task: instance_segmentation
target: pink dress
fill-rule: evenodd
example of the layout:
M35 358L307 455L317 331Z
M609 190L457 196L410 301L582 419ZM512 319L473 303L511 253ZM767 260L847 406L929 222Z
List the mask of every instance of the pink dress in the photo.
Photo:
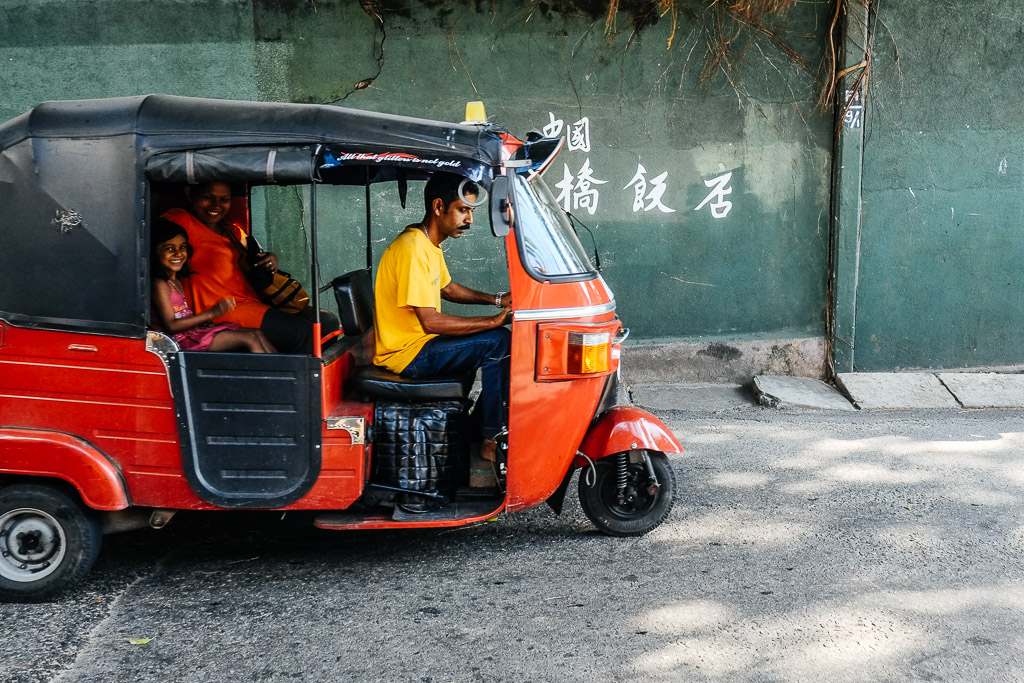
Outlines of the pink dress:
M171 335L183 351L199 351L206 350L212 342L214 336L221 331L238 329L239 325L232 323L221 323L213 325L209 324L196 327L183 332ZM183 294L170 285L170 297L175 320L195 316Z

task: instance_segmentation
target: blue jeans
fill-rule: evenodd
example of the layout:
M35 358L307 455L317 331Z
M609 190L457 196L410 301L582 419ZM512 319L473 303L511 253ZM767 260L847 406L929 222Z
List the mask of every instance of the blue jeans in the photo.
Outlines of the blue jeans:
M503 425L502 405L509 393L510 346L511 334L507 328L498 328L493 330L462 336L441 335L430 339L400 375L409 378L427 377L444 374L453 374L474 372L479 368L481 372L482 389L477 404L484 439L492 439L502 431Z

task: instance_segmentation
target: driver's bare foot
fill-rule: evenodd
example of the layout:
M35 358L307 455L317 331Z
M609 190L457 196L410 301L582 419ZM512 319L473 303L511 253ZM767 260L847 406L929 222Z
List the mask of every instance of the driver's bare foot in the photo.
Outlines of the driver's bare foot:
M480 457L484 460L491 462L495 462L497 455L497 442L492 439L485 439L481 442Z

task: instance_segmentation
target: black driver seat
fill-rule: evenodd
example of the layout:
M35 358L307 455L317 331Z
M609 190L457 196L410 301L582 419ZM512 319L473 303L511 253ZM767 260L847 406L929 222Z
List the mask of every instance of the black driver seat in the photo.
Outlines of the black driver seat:
M410 402L417 402L437 400L461 400L467 397L474 380L474 374L456 375L443 375L413 379L405 378L373 364L356 368L351 378L352 387L361 397ZM370 269L360 269L334 278L332 285L339 310L343 332L347 336L359 336L372 329L374 322L374 302L373 287Z

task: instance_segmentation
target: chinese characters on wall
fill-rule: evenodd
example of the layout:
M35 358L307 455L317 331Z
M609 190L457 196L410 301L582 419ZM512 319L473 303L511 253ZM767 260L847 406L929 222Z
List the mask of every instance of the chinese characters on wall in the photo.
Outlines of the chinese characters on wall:
M706 186L713 189L695 209L695 211L699 211L706 205L710 207L711 215L715 218L723 218L727 216L732 207L732 202L725 200L725 196L732 193L732 188L728 186L732 176L730 172L703 182Z
M577 209L586 209L590 215L596 214L600 193L596 186L605 184L609 181L597 179L592 173L589 156L575 175L570 170L568 164L563 164L563 178L554 185L560 191L557 200L565 210L571 212Z
M644 166L638 163L637 172L623 189L627 189L632 186L635 192L632 208L634 213L642 210L646 212L656 208L663 213L672 213L676 210L662 204L662 198L666 190L665 182L668 176L668 172L663 172L648 181L646 177L647 172ZM650 183L651 190L647 193L648 183Z
M568 212L583 209L593 216L596 212L600 197L600 190L596 187L609 182L595 176L590 164L590 159L588 155L578 170L574 173L567 164L563 163L562 179L554 184L559 193L556 200ZM589 153L591 151L590 122L588 117L584 117L569 125L565 133L567 150ZM543 129L543 134L547 137L558 137L562 135L564 123L561 119L556 119L553 113L549 112L549 122Z
M598 208L602 191L607 193L610 189L600 187L609 183L592 165L590 155L592 149L591 124L589 117L583 117L574 122L568 123L549 112L549 122L541 129L545 137L555 138L564 136L566 150L587 154L578 165L563 162L561 177L553 186L558 191L557 200L564 210L571 212L585 210L590 215L594 215ZM672 206L672 189L668 170L650 174L642 163L638 163L635 174L621 190L631 203L633 213L656 211L662 213L675 213L677 209ZM733 173L729 172L703 182L711 191L693 211L700 211L707 206L713 219L727 218L733 203L724 198L733 191L730 185ZM580 155L573 155L575 160Z

